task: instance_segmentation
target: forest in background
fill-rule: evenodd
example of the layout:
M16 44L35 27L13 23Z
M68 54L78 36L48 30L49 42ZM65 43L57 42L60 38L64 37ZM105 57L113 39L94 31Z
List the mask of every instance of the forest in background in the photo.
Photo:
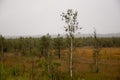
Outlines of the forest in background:
M62 48L60 49L65 49L69 47L70 42L68 37L64 38L66 37L63 38L59 33L58 36L54 38L53 38L48 34L46 35L45 35L41 37L37 38L27 37L11 38L5 38L2 36L0 36L0 49L1 51L1 47L2 45L4 49L2 49L6 52L10 52L13 51L13 52L17 50L19 51L23 51L23 54L25 49L25 51L29 49L29 48L38 50L40 53L42 46L47 46L49 42L50 46L51 49L55 49L59 46ZM101 37L99 38L98 36L98 41L99 47L120 47L120 38L118 37L108 37L110 38ZM92 37L81 37L79 38L74 38L74 39L73 43L75 48L86 47L94 47L94 38ZM45 45L43 44L46 43Z
M1 80L67 80L71 79L69 75L69 63L70 51L69 53L70 46L70 42L69 37L63 38L59 33L57 37L53 38L52 39L51 35L48 34L38 38L26 37L14 38L5 38L2 36L0 36L0 58L1 62L0 69L0 76ZM119 37L105 38L97 38L97 44L100 50L98 59L99 61L99 71L97 72L96 73L94 61L95 59L94 55L95 49L94 44L95 42L94 37L85 37L75 38L74 36L73 41L73 76L72 80L119 80L120 78L119 74L120 72L120 67L119 69L120 63L120 39Z

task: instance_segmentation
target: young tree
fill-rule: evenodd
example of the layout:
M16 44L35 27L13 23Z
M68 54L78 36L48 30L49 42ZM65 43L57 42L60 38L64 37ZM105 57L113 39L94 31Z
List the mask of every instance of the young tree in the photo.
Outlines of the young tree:
M95 48L93 52L93 57L95 68L95 72L98 73L99 71L98 63L99 61L99 53L100 51L99 46L100 48L98 41L98 39L96 35L96 29L94 32L94 48Z
M50 66L50 55L51 41L51 37L48 33L47 35L41 37L40 45L41 55L41 56L45 57L45 58L48 63L48 72L50 72L50 68L49 70Z
M73 44L73 40L74 34L78 29L82 29L78 27L77 14L79 13L76 11L71 10L73 9L68 9L66 13L63 12L61 16L62 16L62 20L67 24L64 26L66 32L67 32L70 38L70 43L71 41L70 48L70 76L72 79L72 56Z
M48 56L48 51L50 47L50 40L51 38L49 34L46 35L41 37L40 41L39 48L41 52L41 54L40 55L45 57L46 59Z
M4 38L1 34L0 37L0 79L2 79L2 74L4 62L3 59L4 61Z
M0 37L0 56L1 64L3 64L4 51L4 38L1 34Z
M57 37L57 38L54 39L54 46L56 50L57 48L57 53L59 60L61 57L61 53L62 43L63 45L62 40L62 36L61 38L59 33Z

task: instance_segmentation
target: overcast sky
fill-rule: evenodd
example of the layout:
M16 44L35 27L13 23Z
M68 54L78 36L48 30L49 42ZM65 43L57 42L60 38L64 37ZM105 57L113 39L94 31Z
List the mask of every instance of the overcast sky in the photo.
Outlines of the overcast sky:
M120 32L120 0L0 0L0 34L5 35L34 35L45 34L49 33L52 34L56 34L61 33L61 34L65 33L63 26L64 26L63 22L62 22L60 14L68 9L73 9L78 11L78 16L79 26L83 27L83 29L79 32L84 33L93 33L93 27L95 27L97 31L97 33L116 33Z

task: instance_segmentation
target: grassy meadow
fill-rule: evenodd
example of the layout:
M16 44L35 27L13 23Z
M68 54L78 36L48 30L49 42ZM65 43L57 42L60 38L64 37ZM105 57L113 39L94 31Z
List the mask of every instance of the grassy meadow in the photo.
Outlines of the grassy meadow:
M47 60L43 57L33 56L26 55L28 56L23 56L19 51L13 52L6 52L4 53L4 57L2 65L0 65L1 69L1 80L68 80L70 79L69 74L69 50L67 49L63 49L61 52L61 58L59 59L55 52L55 50L50 50L50 53L49 60ZM94 72L93 56L93 52L94 48L90 47L84 47L80 48L75 48L73 51L73 80L120 80L120 47L102 48L100 49L99 58L99 72L97 73ZM49 73L47 72L48 68L46 65L48 64L48 61L50 65L49 70L50 70Z

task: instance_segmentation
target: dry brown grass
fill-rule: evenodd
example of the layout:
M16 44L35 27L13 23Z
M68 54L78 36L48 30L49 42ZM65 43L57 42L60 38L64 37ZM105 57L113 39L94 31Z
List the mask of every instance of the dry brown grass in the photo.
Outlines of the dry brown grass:
M113 80L113 79L120 78L120 48L104 48L100 49L100 53L99 58L100 56L99 64L100 72L96 74L91 71L91 66L93 62L93 48L87 47L83 48L76 48L73 53L73 72L83 75L88 78L92 79L94 77L99 78L101 80L106 80L102 78L104 78ZM23 57L18 58L18 56L17 56L12 53L5 53L4 62L4 66L8 66L9 65L13 66L18 65L18 62L22 68L24 65L25 70L30 69L31 69L31 57L21 56ZM67 72L69 71L69 51L67 50L63 50L61 55L61 59L59 60L57 56L55 56L51 59L54 61L58 61L62 64L61 65L59 68L60 71ZM40 70L39 66L38 65L39 61L36 57L35 62L35 71Z

